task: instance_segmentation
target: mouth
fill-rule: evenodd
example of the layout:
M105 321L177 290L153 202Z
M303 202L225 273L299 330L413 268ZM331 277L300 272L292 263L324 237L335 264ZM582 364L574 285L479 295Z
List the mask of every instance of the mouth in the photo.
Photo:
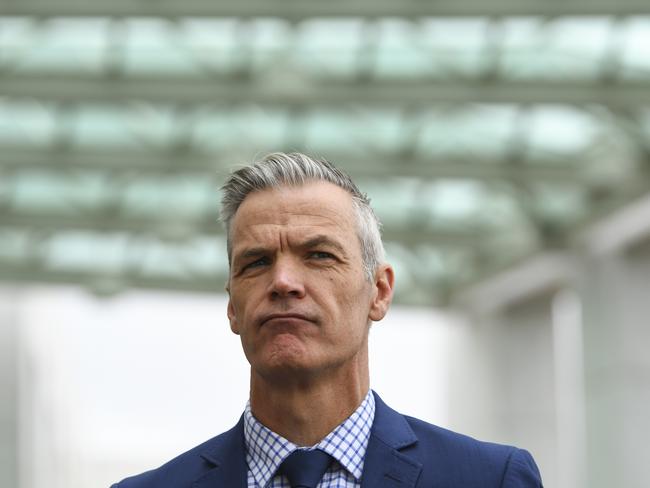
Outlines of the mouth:
M263 316L261 322L261 327L268 323L279 322L286 322L303 321L315 323L315 320L311 317L303 314L297 313L276 313Z

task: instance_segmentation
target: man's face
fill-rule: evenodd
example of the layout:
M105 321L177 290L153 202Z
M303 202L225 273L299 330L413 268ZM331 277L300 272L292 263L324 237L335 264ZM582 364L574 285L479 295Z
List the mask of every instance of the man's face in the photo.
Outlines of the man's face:
M369 282L364 274L359 240L351 196L341 188L326 182L312 182L299 187L284 187L254 192L244 200L233 219L231 231L232 255L229 289L228 315L233 332L240 335L244 351L255 373L268 377L290 374L318 374L342 367L355 368L365 355L369 322L383 318L392 296L392 270L388 267L390 286L385 283Z

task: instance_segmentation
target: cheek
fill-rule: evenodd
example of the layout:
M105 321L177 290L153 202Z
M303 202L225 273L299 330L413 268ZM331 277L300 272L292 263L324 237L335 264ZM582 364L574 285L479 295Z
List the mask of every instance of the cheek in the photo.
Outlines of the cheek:
M238 288L231 290L230 300L232 304L233 311L240 328L245 326L246 319L250 312L251 304L256 302L250 298L246 292L242 287L238 287Z
M343 286L340 289L336 306L339 311L341 323L347 324L351 334L362 329L361 324L365 325L368 319L370 298L366 287L356 290L352 290Z
M258 280L254 280L250 279L238 279L236 283L232 285L231 292L231 296L240 307L240 308L248 302L252 301L256 292L260 287Z

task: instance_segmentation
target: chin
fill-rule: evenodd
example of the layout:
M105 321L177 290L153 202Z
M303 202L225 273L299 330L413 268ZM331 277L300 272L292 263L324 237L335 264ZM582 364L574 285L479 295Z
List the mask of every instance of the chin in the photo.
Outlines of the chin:
M270 367L281 367L285 365L289 367L298 366L308 360L310 355L306 344L291 334L284 334L277 336L263 347L263 349L258 351L260 361Z
M274 351L265 362L265 369L272 370L283 370L295 372L310 368L309 362L302 351L282 350L278 351Z
M253 367L260 375L270 380L277 381L281 381L286 384L297 380L299 381L313 377L319 372L322 368L309 359L303 350L299 351L288 349L273 350L267 357L260 360Z

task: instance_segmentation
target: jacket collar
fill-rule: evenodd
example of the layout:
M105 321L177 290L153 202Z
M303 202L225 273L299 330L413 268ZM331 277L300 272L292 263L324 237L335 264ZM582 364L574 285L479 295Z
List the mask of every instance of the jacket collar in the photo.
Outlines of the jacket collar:
M242 416L237 424L232 429L213 439L201 453L201 457L210 465L210 469L204 473L192 483L192 488L215 488L219 487L238 488L247 488L247 471L243 424L244 420Z
M361 484L362 488L402 488L415 487L422 469L422 464L399 451L416 443L418 439L404 417L386 405L374 391L376 405L375 416L364 463L364 471ZM209 465L209 469L193 482L192 488L215 488L219 487L236 488L247 488L247 470L242 416L235 427L212 440L200 454Z
M364 464L364 472L361 484L362 488L406 488L415 486L422 470L422 463L399 451L414 444L418 441L416 436L404 417L386 405L374 391L376 403L375 417Z

